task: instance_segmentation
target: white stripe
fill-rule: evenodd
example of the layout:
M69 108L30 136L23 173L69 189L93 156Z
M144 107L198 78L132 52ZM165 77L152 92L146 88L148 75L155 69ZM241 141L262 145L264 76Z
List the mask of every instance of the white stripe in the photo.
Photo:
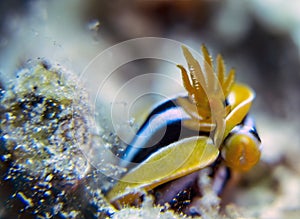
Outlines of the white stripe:
M148 123L143 129L139 131L135 137L130 145L131 147L129 152L126 157L126 161L122 162L121 161L121 166L128 166L124 164L128 164L128 161L131 161L136 154L140 151L141 148L151 147L154 145L151 145L147 146L147 144L157 129L162 129L162 132L166 130L161 128L165 127L169 123L173 121L180 120L185 120L190 118L188 114L180 107L173 107L171 108L166 110L159 114L153 115L150 119ZM162 133L162 137L163 137L165 133Z

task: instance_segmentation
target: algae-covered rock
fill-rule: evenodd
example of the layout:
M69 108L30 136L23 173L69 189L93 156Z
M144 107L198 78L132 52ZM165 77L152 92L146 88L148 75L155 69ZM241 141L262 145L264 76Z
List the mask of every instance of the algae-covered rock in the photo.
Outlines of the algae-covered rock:
M43 60L29 61L18 73L16 77L2 92L0 114L0 184L1 202L5 211L0 213L1 218L13 217L30 218L89 218L106 217L110 213L104 208L109 206L102 197L100 174L91 166L83 151L87 151L95 145L94 132L95 127L91 111L91 107L88 102L88 96L84 89L79 85L76 76L59 65L50 64Z
M11 84L8 90L5 92L1 101L2 108L0 129L2 130L1 137L5 144L5 148L8 152L13 159L15 164L22 168L26 169L30 174L44 178L47 174L56 173L62 176L67 180L76 180L84 177L89 168L89 164L80 150L80 147L91 144L91 120L87 103L87 95L78 85L73 75L61 67L57 66L51 66L44 61L29 63L28 66L19 71L17 77Z

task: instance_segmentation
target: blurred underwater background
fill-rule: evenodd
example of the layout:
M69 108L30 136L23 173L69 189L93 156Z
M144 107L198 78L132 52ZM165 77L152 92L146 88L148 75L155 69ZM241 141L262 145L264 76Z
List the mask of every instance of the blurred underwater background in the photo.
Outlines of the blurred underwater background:
M97 0L78 1L13 0L0 2L0 96L1 100L0 153L0 218L182 218L186 216L170 212L160 212L159 207L153 207L149 196L141 209L129 208L113 213L115 209L103 197L102 190L115 181L111 179L121 171L112 164L116 162L110 153L102 151L101 146L117 152L125 149L120 140L130 141L133 134L119 127L124 122L136 131L153 106L164 98L184 92L179 69L171 62L153 58L133 60L116 69L109 75L103 74L106 70L100 65L88 72L93 66L93 61L102 54L113 60L118 57L104 51L127 40L144 37L152 37L166 39L186 45L199 52L201 44L205 44L214 58L220 53L225 60L227 69L235 68L237 81L247 84L255 90L256 97L250 113L255 117L263 148L261 162L249 172L241 174L239 182L222 194L221 213L217 208L204 213L202 218L235 218L286 219L298 218L300 214L300 122L299 118L300 100L300 2L291 0L240 1L236 0L175 0L154 0L113 1ZM162 45L151 45L151 49L168 55L173 59L185 61L180 50L170 50ZM134 48L125 51L121 56L138 57L144 52ZM46 146L52 142L57 147L51 150ZM139 96L138 91L146 92L150 95ZM49 71L55 72L54 76L48 76ZM167 85L171 77L174 81ZM11 146L17 142L19 147Z

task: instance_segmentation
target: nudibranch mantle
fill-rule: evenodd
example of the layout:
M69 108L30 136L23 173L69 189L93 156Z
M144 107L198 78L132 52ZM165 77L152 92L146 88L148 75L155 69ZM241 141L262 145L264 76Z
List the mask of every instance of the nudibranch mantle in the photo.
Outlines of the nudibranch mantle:
M107 198L112 202L117 201L122 204L132 202L141 195L136 189L137 188L143 189L147 191L152 189L164 183L183 176L188 172L193 172L205 167L213 162L218 157L219 151L212 143L209 138L202 136L196 136L194 137L186 138L160 149L160 153L154 153L138 166L125 175L117 185L108 193ZM125 195L119 192L121 191L127 191L129 192ZM165 164L162 169L161 163ZM134 189L131 192L130 189Z
M107 199L118 208L134 202L146 191L152 190L158 186L187 175L213 164L220 156L224 164L234 170L245 171L250 169L260 160L260 141L253 120L248 114L252 102L255 97L254 91L247 86L235 82L235 70L231 69L226 77L225 72L225 65L221 55L217 55L217 69L213 65L213 61L205 46L201 46L204 59L203 68L184 45L182 49L187 62L190 76L182 65L177 65L181 71L183 84L188 93L187 96L181 96L163 103L154 109L140 129L137 134L146 133L152 116L159 115L169 118L168 109L174 109L184 111L185 115L177 119L172 118L167 126L165 137L150 150L147 141L137 147L134 143L139 142L138 135L126 149L123 158L127 163L138 162L139 164L133 168L106 194ZM173 133L179 128L183 135Z

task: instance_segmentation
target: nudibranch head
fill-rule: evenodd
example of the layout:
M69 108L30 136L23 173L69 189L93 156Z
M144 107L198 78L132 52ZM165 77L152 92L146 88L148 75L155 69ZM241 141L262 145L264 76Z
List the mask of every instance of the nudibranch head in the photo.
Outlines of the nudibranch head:
M242 123L234 128L232 130L226 138L223 143L221 151L222 157L226 164L228 166L232 169L239 171L245 171L249 170L259 161L261 154L261 141L257 133L255 126L254 121L251 116L246 116Z
M225 141L224 146L222 150L222 156L225 161L226 165L235 170L242 171L246 171L252 168L259 161L261 153L260 151L259 144L256 139L246 134L235 134L231 136Z

